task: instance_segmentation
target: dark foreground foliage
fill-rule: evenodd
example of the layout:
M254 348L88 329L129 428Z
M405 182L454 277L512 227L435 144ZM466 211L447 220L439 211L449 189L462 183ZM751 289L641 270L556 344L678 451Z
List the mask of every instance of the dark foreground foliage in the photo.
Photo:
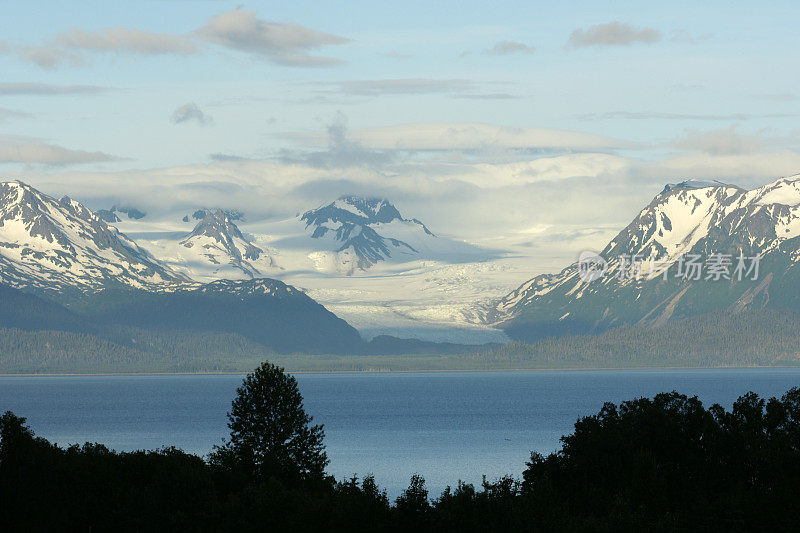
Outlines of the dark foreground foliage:
M506 478L477 487L462 483L431 500L422 477L414 476L408 489L392 504L371 477L337 482L323 475L286 475L285 466L276 467L275 476L267 471L273 462L261 463L256 473L218 461L208 462L175 449L117 454L96 443L63 449L33 435L22 419L7 411L0 421L0 529L16 531L380 531L796 531L800 526L800 389L792 389L780 399L765 400L752 393L739 398L730 412L716 405L706 409L700 401L674 392L603 407L597 415L578 420L574 433L563 438L563 450L545 457L534 453L521 480Z

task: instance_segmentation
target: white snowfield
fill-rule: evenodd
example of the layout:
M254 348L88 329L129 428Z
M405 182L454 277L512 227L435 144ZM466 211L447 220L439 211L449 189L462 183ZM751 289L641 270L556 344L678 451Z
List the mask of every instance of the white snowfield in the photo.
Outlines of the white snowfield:
M243 239L226 236L190 235L200 221L182 222L184 212L171 214L157 221L148 216L139 220L125 218L112 225L136 238L139 244L172 269L202 282L220 279L274 278L304 289L310 296L358 329L367 338L382 334L441 341L479 343L505 341L504 333L475 321L476 313L492 299L498 298L516 285L526 266L523 258L506 258L496 252L432 233L419 222L400 218L385 222L369 222L388 202L382 200L371 206L360 208L340 199L328 205L366 220L364 227L354 226L344 239L337 239L335 231L347 225L336 219L309 225L298 217L273 221L233 220ZM371 241L358 241L364 229L374 231L381 239L381 247ZM249 245L263 252L258 260L241 261ZM381 258L364 264L364 254L371 254ZM316 238L312 236L319 227L327 228L325 234ZM224 242L232 242L237 250L233 252Z

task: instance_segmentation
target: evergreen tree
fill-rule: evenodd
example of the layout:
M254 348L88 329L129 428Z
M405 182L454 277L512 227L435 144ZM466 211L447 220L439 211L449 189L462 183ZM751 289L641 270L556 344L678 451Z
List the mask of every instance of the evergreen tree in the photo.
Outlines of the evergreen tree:
M228 414L229 440L221 446L216 447L211 457L212 462L264 480L273 477L291 485L303 481L318 481L324 478L324 470L329 462L323 445L324 433L322 425L311 425L312 417L305 412L302 398L295 378L269 362L264 362L259 368L246 376L233 401L231 410Z

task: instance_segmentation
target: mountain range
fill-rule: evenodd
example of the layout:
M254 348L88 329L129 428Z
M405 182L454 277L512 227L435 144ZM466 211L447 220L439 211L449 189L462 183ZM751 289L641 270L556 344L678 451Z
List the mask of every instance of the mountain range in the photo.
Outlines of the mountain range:
M5 354L0 349L0 366L22 357L15 367L33 371L56 361L82 360L88 367L113 353L132 360L177 359L217 358L224 360L232 349L253 357L272 353L345 354L414 352L421 350L451 352L469 348L384 337L367 343L354 328L300 290L281 281L264 277L262 272L273 267L272 257L249 240L223 210L204 210L194 229L178 241L183 261L160 260L89 209L68 197L58 200L18 181L0 183L0 345L5 346ZM184 265L187 259L242 273L247 279L217 279L203 284L170 264Z
M674 338L681 338L680 331L706 331L711 338L743 317L756 317L758 325L770 322L771 313L800 314L800 174L749 191L723 182L685 181L665 186L603 249L567 266L561 272L536 276L500 298L484 287L476 274L498 268L491 251L436 234L418 219L406 218L386 199L345 196L291 218L258 226L237 210L203 207L164 226L137 208L111 209L99 215L68 196L57 200L19 181L0 182L0 364L32 371L80 360L89 369L102 358L109 369L115 353L132 365L156 363L171 369L208 368L236 357L266 357L270 354L457 354L480 349L474 342L433 342L422 335L412 340L377 329L371 337L360 322L358 330L339 315L371 318L383 312L392 319L425 325L430 316L445 324L458 312L464 321L480 322L475 332L501 332L513 340L536 344L545 339L623 332L602 338L631 344L641 330L657 332L669 324ZM429 298L410 305L380 302L385 286L411 302L414 290ZM339 303L322 305L315 297L329 298L332 293L345 300L365 295L350 308ZM276 278L293 277L317 285L310 290ZM516 351L542 357L542 347ZM781 361L795 357L780 345Z

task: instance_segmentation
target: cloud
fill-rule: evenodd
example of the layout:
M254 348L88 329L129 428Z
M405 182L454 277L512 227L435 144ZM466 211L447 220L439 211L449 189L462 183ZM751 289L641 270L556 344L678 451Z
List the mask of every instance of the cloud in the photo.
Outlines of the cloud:
M188 54L196 53L199 49L188 37L169 34L161 34L126 28L108 28L92 32L75 28L68 31L60 33L53 39L37 46L24 46L14 49L19 56L45 69L53 69L62 65L81 66L88 63L85 52L141 55Z
M175 124L179 124L191 122L195 122L199 125L203 126L213 124L213 118L205 113L194 103L190 102L175 109L171 116L171 122Z
M585 29L577 29L572 32L567 43L567 48L580 48L594 46L612 46L627 45L635 43L653 43L661 40L662 36L659 31L649 28L639 28L620 22L615 21L610 23L595 25Z
M91 85L56 85L41 83L11 82L5 83L0 83L0 95L39 95L43 96L85 94L93 94L112 91L117 89Z
M0 135L0 163L15 163L38 164L54 166L112 161L120 159L103 152L91 152L80 150L74 150L45 142L40 139L18 136Z
M725 114L698 114L647 112L638 112L614 111L612 112L584 114L577 117L584 120L607 119L653 120L653 119L676 120L689 120L728 121L732 120L741 121L754 119L775 118L791 118L800 116L800 113L782 113L760 114L737 113Z
M0 108L0 122L10 119L23 118L28 118L33 117L33 114L4 108Z
M693 129L686 130L685 136L672 142L673 147L689 151L702 152L713 155L745 154L763 150L765 146L765 140L759 135L743 135L738 133L735 125L727 128L708 131L700 131Z
M67 64L71 66L80 66L86 63L85 59L80 55L69 51L54 47L48 46L27 46L19 49L18 52L20 56L37 65L45 69L51 70L63 64Z
M535 47L530 46L523 43L512 41L499 41L493 45L490 49L485 50L483 54L492 55L508 55L518 53L530 54L535 51Z
M245 189L242 185L233 181L199 181L195 182L181 183L175 186L176 188L182 190L187 190L201 193L208 192L216 194L237 194Z
M61 65L78 66L87 64L87 53L113 53L119 55L153 56L158 55L188 55L200 53L205 44L214 44L230 50L247 53L280 65L300 67L313 67L334 65L344 62L335 58L312 55L311 52L323 47L348 43L349 39L295 24L270 22L259 19L253 11L237 9L214 16L203 26L188 34L157 33L125 27L106 28L95 31L88 31L77 28L62 32L36 46L7 46L8 50L12 51L22 58L46 69L53 69ZM5 50L0 45L0 53Z
M517 99L521 98L521 96L504 93L476 93L472 94L456 94L451 96L451 98L458 99L466 99L489 100L498 100Z
M458 171L458 179L485 189L527 185L537 183L562 181L588 177L593 178L620 172L630 167L630 159L619 156L597 153L582 153L580 154L567 154L509 163L479 163L471 165L464 165Z
M155 33L134 29L118 27L119 28L107 28L93 32L89 32L75 28L57 35L55 42L63 48L94 52L112 52L118 54L153 55L174 54L192 54L198 51L197 46L187 37L173 34Z
M748 147L739 153L732 152L731 147L711 153L707 151L699 151L678 155L661 161L638 165L634 170L638 176L662 183L690 178L709 179L718 179L749 188L762 185L779 177L796 174L800 168L800 154L790 150L773 150L762 145L761 149L755 146Z
M369 149L386 150L427 151L482 151L504 149L545 152L550 151L601 151L622 148L636 148L636 143L593 134L564 130L541 128L513 127L479 123L414 123L394 126L363 129L354 131L351 138ZM281 134L292 136L306 142L320 144L323 140L318 134Z
M347 119L342 113L338 113L334 120L327 128L327 134L328 150L322 151L303 153L284 151L281 156L281 161L290 164L304 164L316 168L332 169L337 168L368 167L377 168L391 161L393 155L389 153L376 151L367 148L359 142L348 139L347 132Z
M474 84L471 80L461 79L440 79L411 78L405 79L358 80L335 82L331 84L327 83L322 85L332 85L336 87L335 92L353 96L371 96L420 94L460 93L474 89Z
M254 12L242 9L236 9L213 17L204 27L196 30L196 35L207 41L229 49L245 52L278 64L290 66L329 66L343 62L335 58L309 55L310 51L326 46L346 44L351 41L346 38L294 24L269 22L259 19Z
M238 162L253 161L254 159L236 155L216 152L209 154L209 158L214 161L223 162Z

